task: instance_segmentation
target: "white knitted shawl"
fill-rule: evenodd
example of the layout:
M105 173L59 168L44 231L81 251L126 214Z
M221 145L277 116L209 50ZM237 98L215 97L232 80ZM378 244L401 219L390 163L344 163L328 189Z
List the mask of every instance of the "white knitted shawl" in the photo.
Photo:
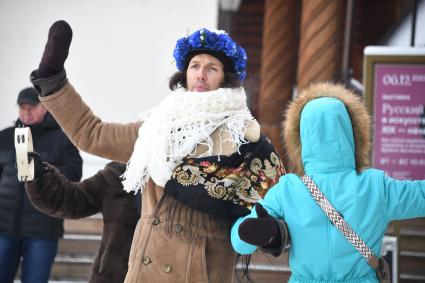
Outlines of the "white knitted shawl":
M210 136L214 130L227 131L230 135L230 139L235 145L238 151L241 145L248 142L245 138L246 126L253 118L247 107L245 92L243 88L232 89L228 88L221 88L217 90L206 92L192 92L181 89L173 91L157 106L140 115L143 123L139 130L139 134L135 144L133 153L127 165L127 169L123 176L124 189L128 192L142 190L150 177L158 185L163 187L170 178L173 171L183 158L194 152L199 144L207 144L208 150L199 157L210 156L213 152L213 142Z

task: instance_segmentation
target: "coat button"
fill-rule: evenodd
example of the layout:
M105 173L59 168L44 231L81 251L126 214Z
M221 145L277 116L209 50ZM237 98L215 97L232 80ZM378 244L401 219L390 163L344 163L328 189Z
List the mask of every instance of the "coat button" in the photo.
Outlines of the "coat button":
M160 223L160 219L158 217L154 217L151 222L153 225L158 225Z
M149 256L144 256L142 261L144 265L147 265L151 263L152 262Z
M176 233L180 233L182 230L182 226L180 224L176 224L175 226L174 224L174 230Z
M163 267L164 272L168 273L171 272L172 268L172 266L168 264L165 264Z

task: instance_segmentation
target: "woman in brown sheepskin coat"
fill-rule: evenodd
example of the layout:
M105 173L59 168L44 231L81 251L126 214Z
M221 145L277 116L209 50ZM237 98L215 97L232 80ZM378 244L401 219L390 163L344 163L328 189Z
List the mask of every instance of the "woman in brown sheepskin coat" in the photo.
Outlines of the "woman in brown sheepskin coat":
M170 94L155 108L143 115L140 121L126 124L105 123L95 116L67 80L63 66L73 34L67 22L59 21L51 27L47 44L39 68L32 73L32 82L41 93L41 101L55 117L66 133L79 148L95 155L122 162L129 162L125 175L124 188L129 191L142 190L142 215L136 227L129 259L129 267L125 282L232 282L236 255L231 246L229 237L230 227L235 218L248 213L252 207L285 172L281 161L269 139L260 133L260 126L253 118L246 104L246 97L242 84L245 78L246 52L224 32L202 29L178 40L174 52L178 71L170 80Z

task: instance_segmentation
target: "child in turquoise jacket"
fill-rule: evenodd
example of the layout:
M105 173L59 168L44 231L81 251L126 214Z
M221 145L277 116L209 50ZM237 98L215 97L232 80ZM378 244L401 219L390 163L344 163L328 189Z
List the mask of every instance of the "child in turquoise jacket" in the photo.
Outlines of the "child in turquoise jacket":
M383 171L367 167L370 159L370 148L371 120L364 105L359 98L341 86L323 83L310 86L290 104L284 125L284 140L290 162L294 163L294 173L282 176L279 181L247 216L238 219L232 227L231 239L234 250L240 254L252 254L259 246L278 249L285 239L281 228L274 219L282 220L286 223L291 237L291 244L289 252L289 262L292 272L290 282L378 282L375 272L361 255L333 225L312 197L299 176L309 175L336 209L373 251L376 255L380 254L382 240L388 224L391 221L425 216L425 181L400 181L387 176Z

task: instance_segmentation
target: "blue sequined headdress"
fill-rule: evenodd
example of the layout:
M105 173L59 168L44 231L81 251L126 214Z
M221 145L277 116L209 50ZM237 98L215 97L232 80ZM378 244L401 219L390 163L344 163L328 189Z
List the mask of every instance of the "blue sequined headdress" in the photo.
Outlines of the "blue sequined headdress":
M188 55L198 51L210 51L214 53L220 53L226 56L232 62L233 71L237 74L240 81L244 81L246 76L246 70L247 58L245 50L233 41L228 34L223 31L213 31L203 28L185 37L179 39L176 44L173 54L176 61L176 66L179 71L183 71L188 63Z

